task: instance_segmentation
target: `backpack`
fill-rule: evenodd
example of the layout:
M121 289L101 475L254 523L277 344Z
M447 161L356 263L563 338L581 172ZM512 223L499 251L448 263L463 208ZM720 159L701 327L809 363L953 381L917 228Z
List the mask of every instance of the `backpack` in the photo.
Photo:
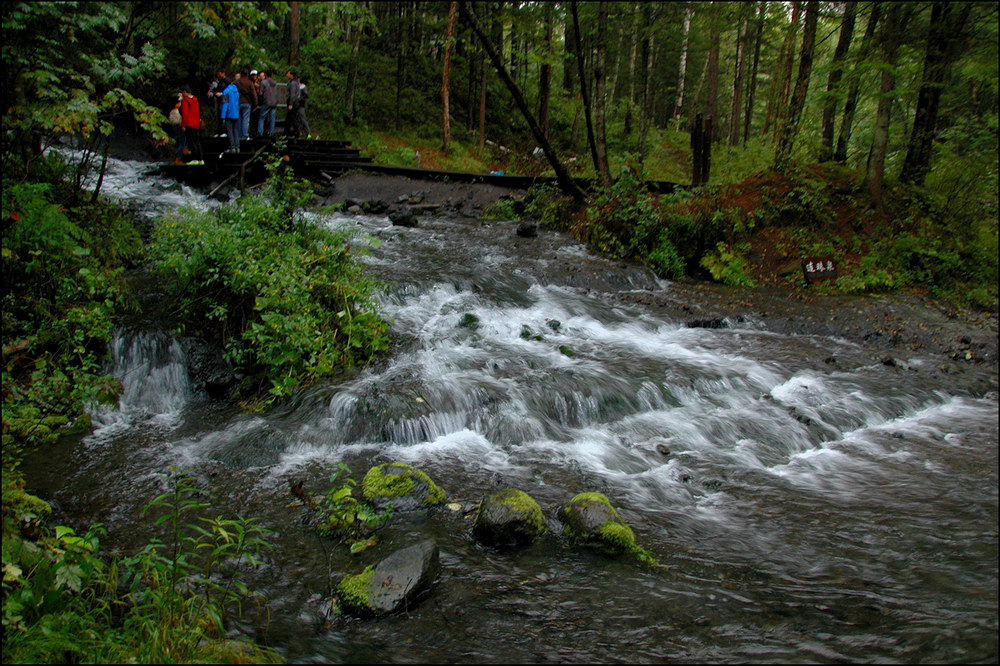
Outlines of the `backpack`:
M306 85L302 84L300 88L300 103L304 104L307 100L309 96L308 91Z

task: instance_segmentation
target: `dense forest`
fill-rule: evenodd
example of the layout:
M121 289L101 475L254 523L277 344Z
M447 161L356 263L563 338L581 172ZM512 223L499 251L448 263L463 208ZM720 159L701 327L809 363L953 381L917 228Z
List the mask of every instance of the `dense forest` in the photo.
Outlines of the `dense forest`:
M602 254L647 265L662 278L715 280L732 285L859 293L912 289L959 306L993 310L997 304L998 198L998 15L996 2L763 2L498 2L12 2L3 4L3 277L4 651L18 645L22 659L168 660L232 658L206 651L189 613L218 620L212 607L197 606L170 582L124 622L112 573L98 555L98 535L45 530L46 503L27 494L16 470L23 450L86 427L85 405L114 399L118 386L98 369L116 316L131 305L124 271L147 260L190 277L189 317L216 318L221 331L238 319L248 347L230 353L257 367L277 367L306 329L282 319L284 338L267 349L250 334L261 329L260 294L229 283L210 311L195 308L216 283L223 250L200 257L204 266L177 268L193 252L169 228L216 223L199 217L145 230L103 196L101 178L115 139L124 132L144 138L152 152L171 140L166 115L183 83L199 94L207 126L213 109L204 96L216 70L267 69L279 80L293 67L310 86L309 119L314 135L350 140L379 163L465 171L554 176L558 186L533 187L524 201L502 202L493 215L530 217L574 235ZM362 305L350 322L329 326L315 365L262 373L263 393L282 398L302 383L360 363L386 347L385 324ZM243 201L218 232L257 225L262 247L280 233L296 233L293 248L340 242L288 227L294 207L308 204L308 189L278 167L267 190ZM365 303L371 293L352 265L327 266L328 288L343 301ZM837 261L838 279L811 286L803 279L801 260L807 256ZM150 553L132 562L132 586L178 570ZM232 260L254 253L227 236L219 245ZM226 522L220 531L243 534L249 546L260 546L250 526ZM85 650L68 635L109 631ZM155 629L164 608L171 608L172 640ZM647 190L647 180L678 185L666 194ZM319 322L345 313L332 305L314 313ZM355 352L335 340L344 335L364 349ZM48 148L77 147L69 159ZM171 509L176 521L184 508L177 495ZM228 586L216 604L230 603Z

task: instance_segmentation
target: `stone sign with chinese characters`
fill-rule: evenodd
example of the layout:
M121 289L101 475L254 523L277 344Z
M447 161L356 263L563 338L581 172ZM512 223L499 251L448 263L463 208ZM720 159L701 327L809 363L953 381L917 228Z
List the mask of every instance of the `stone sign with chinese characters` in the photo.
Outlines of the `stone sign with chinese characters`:
M831 257L814 257L803 259L802 266L805 279L809 283L815 283L824 280L832 280L837 278L837 270L834 262Z

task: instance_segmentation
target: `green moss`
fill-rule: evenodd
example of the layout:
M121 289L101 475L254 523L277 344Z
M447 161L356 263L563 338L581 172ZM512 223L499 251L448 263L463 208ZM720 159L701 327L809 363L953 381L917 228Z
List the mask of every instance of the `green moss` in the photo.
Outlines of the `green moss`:
M445 498L445 492L424 472L407 464L399 463L390 463L376 466L370 469L366 474L362 482L362 489L365 499L372 501L378 498L394 498L408 496L416 487L417 480L427 485L428 493L421 499L428 504L437 505L443 502ZM403 470L396 473L386 473L389 468Z
M375 566L369 566L359 574L345 576L337 585L337 593L343 604L347 607L357 611L368 612L373 612L370 602L370 585L375 573Z
M627 525L623 523L610 521L603 524L598 530L597 535L601 540L615 550L623 552L631 551L636 545L634 531Z
M546 530L542 511L536 500L523 491L511 488L504 490L497 494L496 499L499 503L510 507L520 515L522 515L536 533L541 535Z
M576 495L570 502L570 506L579 502L599 502L607 506L612 512L616 520L619 519L619 515L610 502L610 501L605 494L597 492L586 492Z
M586 503L601 503L610 509L614 519L605 522L592 534L579 534L568 523L564 525L564 535L571 540L577 541L596 540L604 544L609 553L618 554L629 554L634 556L642 562L655 566L659 564L650 551L643 548L636 543L635 532L621 518L608 499L604 494L596 492L583 492L574 497L563 511L570 511L574 505Z

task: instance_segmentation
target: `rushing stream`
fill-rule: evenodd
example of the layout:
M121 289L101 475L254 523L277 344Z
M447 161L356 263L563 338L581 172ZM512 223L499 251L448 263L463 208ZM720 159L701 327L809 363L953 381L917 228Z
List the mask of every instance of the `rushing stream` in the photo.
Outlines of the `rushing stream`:
M536 239L515 237L515 223L423 216L417 228L393 227L386 216L314 215L315 224L361 229L371 271L389 285L380 304L398 342L391 356L346 383L314 386L268 414L246 414L191 391L179 342L159 330L120 330L115 343L115 371L126 387L119 409L95 413L95 432L26 463L37 490L80 525L103 521L111 544L131 549L156 532L141 508L164 489L170 466L188 469L222 511L262 517L275 546L264 569L251 574L254 587L268 597L269 621L251 613L233 629L277 648L289 661L334 663L751 662L995 663L997 656L997 404L995 379L972 371L956 376L939 371L937 360L915 354L886 365L877 351L840 338L778 335L747 319L725 328L691 328L687 322L615 297L623 292L672 289L644 270L602 260L563 234L541 231ZM309 530L305 508L290 505L289 480L320 493L341 461L358 481L372 464L408 462L428 472L455 502L471 507L492 490L514 486L531 494L546 512L549 534L527 549L504 553L476 544L468 514L444 508L395 516L376 547L357 555ZM426 535L440 547L442 574L430 596L403 615L361 621L330 612L331 585L344 570L353 573ZM555 511L576 494L590 489L605 493L663 568L577 549L563 539ZM140 173L142 164L114 162L105 189L157 213L183 203L207 205L197 193Z

